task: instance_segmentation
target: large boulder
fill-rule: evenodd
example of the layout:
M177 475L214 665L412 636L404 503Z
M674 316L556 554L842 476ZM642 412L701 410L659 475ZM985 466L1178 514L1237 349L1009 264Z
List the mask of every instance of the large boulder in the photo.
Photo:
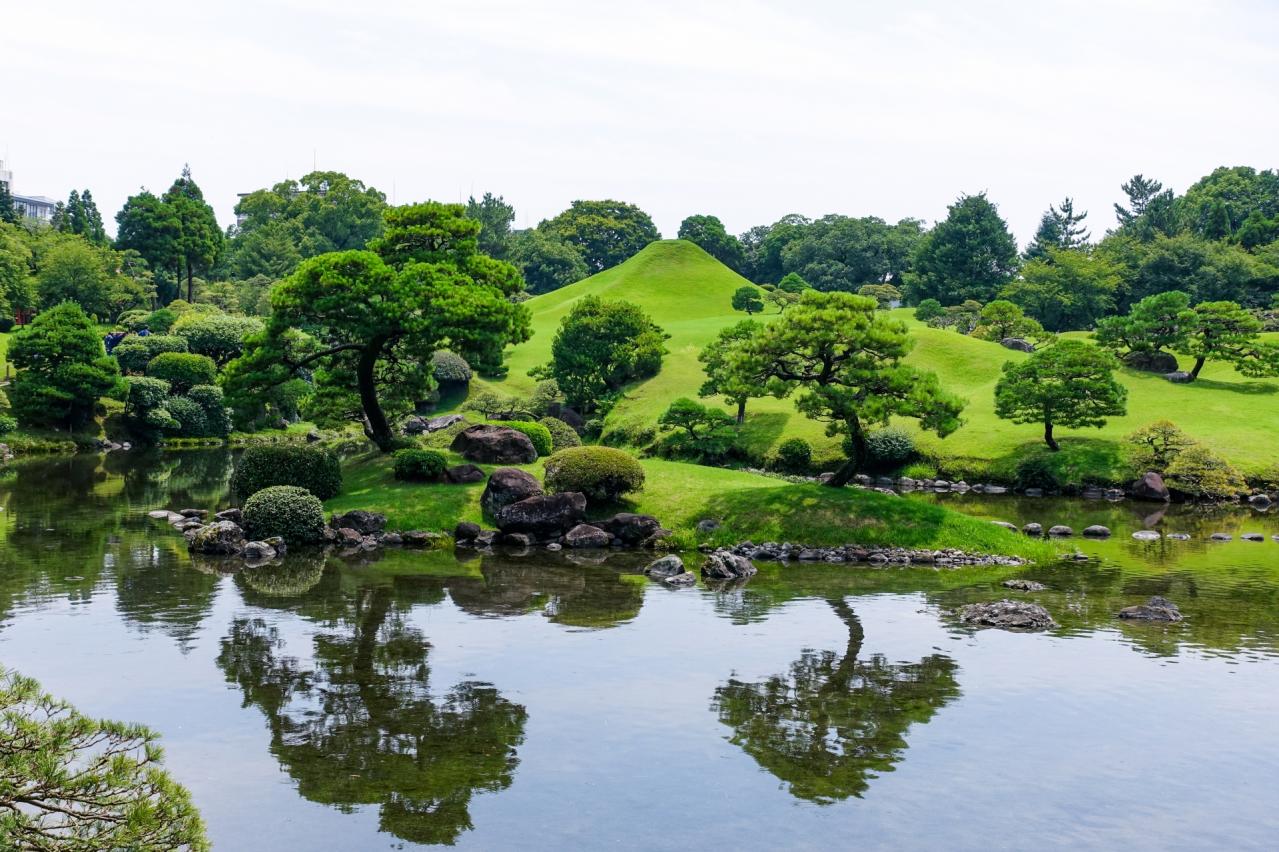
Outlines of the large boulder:
M427 421L422 417L415 415L411 415L402 423L402 432L407 436L414 436L426 433L427 429Z
M482 510L494 518L501 509L516 502L544 493L541 485L535 477L525 471L515 468L506 467L495 469L490 476L481 497Z
M527 464L537 460L538 454L530 439L523 433L511 428L486 424L479 424L466 428L456 436L451 446L452 450L459 453L468 461L493 464Z
M240 553L245 545L245 536L241 527L230 521L216 521L194 532L189 541L189 549L195 553L211 555L232 555Z
M660 523L654 516L630 513L618 513L605 520L596 522L595 525L605 530L621 540L625 545L632 546L640 544L655 534L662 528Z
M1161 350L1159 351L1133 351L1126 354L1121 359L1126 366L1133 369L1160 374L1168 374L1178 371L1179 367L1176 356Z
M541 539L556 536L583 522L586 505L586 497L578 492L564 492L559 494L532 496L506 506L495 514L497 527L504 533L524 532Z
M1129 495L1135 499L1166 502L1170 501L1170 492L1159 473L1151 471L1144 474L1130 485L1128 491Z
M578 524L569 530L564 537L564 545L571 548L596 548L609 546L613 538L611 534L595 526L584 524Z
M1121 609L1117 616L1123 619L1178 622L1182 620L1182 616L1176 604L1167 599L1160 596L1152 596L1146 603L1132 606Z
M352 510L333 517L330 525L336 529L348 529L356 531L362 536L373 535L382 531L386 527L387 519L385 515L363 510Z
M1022 601L1005 600L972 604L962 607L959 613L961 621L967 624L1013 630L1041 630L1056 627L1056 623L1046 609L1038 604Z
M1022 338L1014 337L1007 337L1000 340L1000 345L1007 349L1029 353L1035 352L1035 345L1029 341Z
M747 578L756 574L757 570L749 558L724 550L718 550L708 555L702 567L702 575L708 579L717 580L734 580Z

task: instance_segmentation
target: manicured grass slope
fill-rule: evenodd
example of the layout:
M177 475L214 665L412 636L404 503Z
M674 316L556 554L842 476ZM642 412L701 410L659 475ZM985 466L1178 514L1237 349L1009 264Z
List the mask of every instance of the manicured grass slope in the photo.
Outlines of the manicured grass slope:
M939 506L859 489L831 489L815 485L798 485L745 472L649 459L642 461L647 476L644 490L622 505L606 507L593 515L600 516L622 510L653 514L677 534L677 540L686 547L705 541L719 544L770 540L822 545L853 543L928 548L957 547L972 551L1019 554L1038 559L1052 558L1052 547ZM370 453L345 465L343 493L325 504L329 510L370 509L387 513L390 527L450 531L460 519L486 523L478 503L484 484L462 485L404 483L392 479L389 457ZM712 535L697 535L695 525L704 517L720 520L722 527ZM524 467L540 479L543 473L541 462Z
M623 264L555 292L529 300L535 336L509 352L510 376L497 387L512 393L527 393L535 384L526 371L549 360L551 341L560 321L575 301L588 294L631 301L642 306L672 336L660 375L632 387L609 416L605 430L652 424L674 398L695 396L705 376L696 355L724 327L746 317L730 308L731 293L747 281L687 241L655 242ZM1255 473L1279 460L1273 436L1279 424L1279 381L1241 378L1230 366L1209 363L1198 382L1176 386L1157 376L1124 369L1119 378L1129 391L1128 416L1111 420L1104 429L1057 430L1065 448L1058 461L1087 481L1125 475L1121 439L1137 427L1166 417L1244 470ZM1023 451L1041 446L1039 427L1015 425L994 417L993 393L1003 362L1028 357L988 342L929 327L914 320L912 309L899 309L892 314L908 323L917 343L907 362L937 372L945 388L968 400L964 427L944 440L923 434L920 445L947 461L951 469L980 475L991 467L1005 473ZM744 438L750 449L762 455L788 437L799 436L813 443L816 458L829 460L839 456L838 442L824 436L824 426L799 415L789 400L750 400ZM759 319L769 323L778 317L771 309Z

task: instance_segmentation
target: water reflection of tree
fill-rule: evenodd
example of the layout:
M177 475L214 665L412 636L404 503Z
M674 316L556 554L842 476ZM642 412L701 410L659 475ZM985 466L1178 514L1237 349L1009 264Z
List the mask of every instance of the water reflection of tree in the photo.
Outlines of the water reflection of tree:
M939 708L960 694L954 660L938 653L913 663L891 663L881 655L859 660L864 636L861 622L842 598L827 601L847 627L850 638L844 652L805 650L788 671L754 684L732 679L717 690L712 705L723 723L734 729L730 739L788 787L793 796L822 804L860 795L868 788L870 780L893 769L907 747L906 732L912 724L928 722Z
M620 572L605 565L550 563L545 559L523 559L500 555L487 555L482 558L479 578L456 578L449 582L450 597L458 607L471 614L483 616L508 616L540 611L552 622L574 627L609 628L631 620L639 614L648 581L642 576Z
M308 659L288 655L282 633L262 619L237 617L222 645L219 663L228 678L243 690L246 703L258 706L268 719L273 752L307 799L347 810L359 805L378 805L380 828L407 841L450 844L472 826L468 806L475 791L502 791L511 783L527 715L523 707L504 698L492 685L467 680L438 695L429 690L428 641L407 619L412 604L439 594L438 584L416 583L405 589L398 582L321 595L301 607L325 626L314 638Z

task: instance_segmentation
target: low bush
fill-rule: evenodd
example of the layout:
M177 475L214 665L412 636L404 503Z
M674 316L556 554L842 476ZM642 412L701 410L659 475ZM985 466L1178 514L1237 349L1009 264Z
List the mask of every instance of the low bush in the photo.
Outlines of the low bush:
M544 483L550 493L581 492L591 501L611 502L630 492L642 490L645 477L643 468L635 458L622 450L599 446L585 446L561 450L546 459Z
M167 407L170 390L169 383L158 379L135 376L125 377L127 392L124 414L130 432L139 440L149 442L154 441L162 431L178 429L180 424L169 414Z
M0 435L6 435L16 430L18 426L17 419L9 415L0 415Z
M342 484L341 466L335 453L323 448L305 445L267 445L251 447L245 450L238 460L232 482L232 492L242 499L270 486L288 485L305 488L321 500L327 500L338 494Z
M788 438L778 447L773 465L776 470L787 473L796 474L805 474L810 471L812 464L812 452L811 447L807 441L801 438Z
M153 333L163 335L169 331L178 318L179 313L169 308L161 308L148 315L143 326Z
M173 392L180 394L197 385L213 385L216 381L216 365L212 359L202 355L180 352L165 352L156 356L146 365L146 376L168 381Z
M205 437L207 426L203 410L197 403L185 396L174 396L167 399L164 406L168 413L177 423L175 431L178 436L191 438Z
M204 431L201 437L210 437L225 438L230 434L232 427L230 413L226 406L222 389L215 385L199 385L192 387L185 396L201 408L204 420Z
M115 325L123 327L131 331L136 331L145 327L147 318L149 314L144 310L129 310L120 314Z
M395 479L403 481L422 482L432 482L440 480L443 476L447 466L446 455L434 450L422 449L403 449L395 452L393 456L393 474Z
M432 367L435 380L440 383L468 383L473 376L471 367L463 357L447 350L439 350L432 354Z
M929 298L921 301L915 309L914 314L916 319L922 322L927 322L944 314L944 308L937 299Z
M320 540L325 525L323 505L319 499L305 488L293 486L271 486L255 492L243 503L243 518L246 534L252 539L259 540L279 535L290 545L313 543Z
M581 440L576 431L566 422L555 417L545 416L538 422L547 429L551 436L553 452L572 447L581 446Z
M1046 491L1060 491L1062 483L1057 471L1049 458L1044 453L1035 453L1019 460L1016 467L1014 485L1019 489L1036 488Z
M913 437L907 431L890 427L873 431L866 435L867 465L872 471L885 472L893 470L913 460L916 455L916 448Z
M130 335L119 342L112 351L112 355L116 358L122 372L128 374L143 375L150 361L162 353L174 352L183 353L188 351L186 341L182 337L154 334L144 336Z
M1226 461L1202 446L1196 445L1187 448L1178 453L1165 472L1165 482L1169 488L1198 499L1212 500L1233 497L1248 489L1244 477Z
M539 456L550 456L553 451L553 441L552 434L546 426L539 423L528 421L492 421L488 425L507 427L523 433L530 439Z
M930 479L937 479L939 475L936 465L930 461L917 461L909 464L902 468L901 472L901 476L917 480Z

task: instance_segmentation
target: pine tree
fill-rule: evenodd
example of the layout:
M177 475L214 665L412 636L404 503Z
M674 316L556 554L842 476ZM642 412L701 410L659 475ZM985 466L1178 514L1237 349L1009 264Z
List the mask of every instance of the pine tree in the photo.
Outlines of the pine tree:
M84 229L79 232L95 245L106 245L108 241L100 211L97 207L90 190L84 189L80 197L80 201L83 214Z
M83 205L78 191L72 189L65 206L65 214L59 230L67 233L78 234L84 234L85 218Z
M1066 197L1059 207L1050 206L1048 211L1044 213L1034 238L1027 248L1024 256L1029 260L1038 259L1048 259L1048 249L1076 249L1085 245L1090 238L1090 233L1082 224L1087 215L1087 211L1076 214L1073 205L1073 199Z
M1151 201L1162 192L1163 186L1159 181L1145 178L1139 173L1121 186L1128 199L1130 205L1126 208L1117 203L1114 206L1116 216L1121 226L1127 225L1144 214Z

